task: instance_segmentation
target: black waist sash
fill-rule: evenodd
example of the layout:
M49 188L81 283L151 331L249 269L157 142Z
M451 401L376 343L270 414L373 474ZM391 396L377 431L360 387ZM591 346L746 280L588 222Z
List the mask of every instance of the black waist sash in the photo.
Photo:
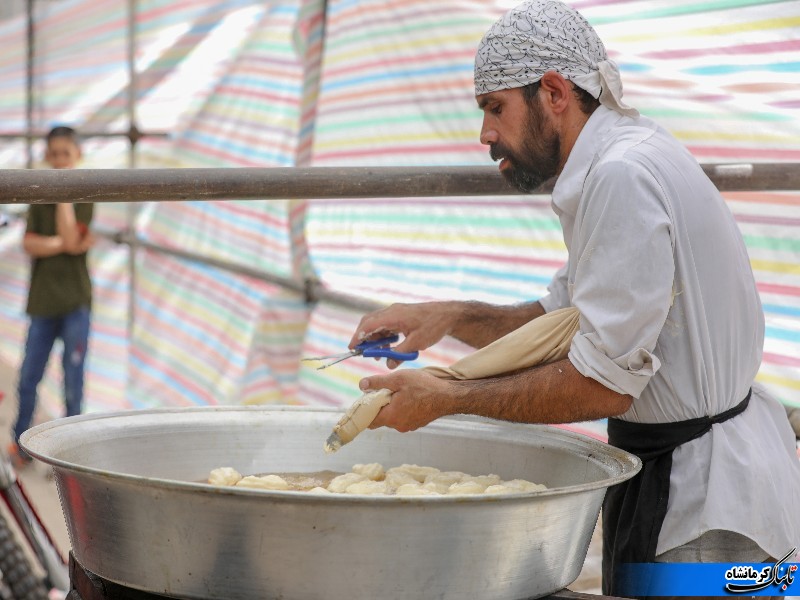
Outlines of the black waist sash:
M679 422L650 424L635 423L614 418L608 418L608 443L638 456L643 462L641 471L634 477L607 490L603 505L603 542L602 587L604 595L619 595L616 572L620 565L627 563L643 563L654 562L659 535L667 509L673 449L707 433L714 424L723 422L743 412L747 408L752 392L752 388L744 400L732 408L716 416L698 418Z

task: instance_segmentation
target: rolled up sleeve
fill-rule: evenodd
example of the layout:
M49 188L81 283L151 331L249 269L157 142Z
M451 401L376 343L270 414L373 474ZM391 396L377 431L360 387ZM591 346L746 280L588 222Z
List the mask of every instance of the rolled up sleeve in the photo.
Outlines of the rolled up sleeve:
M538 300L542 306L546 313L562 308L570 306L570 301L567 286L567 273L568 265L564 264L557 272L548 286L548 294Z
M653 177L641 166L617 160L598 166L587 180L585 209L575 224L581 245L575 249L577 264L573 281L568 282L573 304L581 313L580 331L573 340L568 357L578 371L617 392L638 398L661 364L654 351L671 304L675 268L671 232L671 214L662 189Z

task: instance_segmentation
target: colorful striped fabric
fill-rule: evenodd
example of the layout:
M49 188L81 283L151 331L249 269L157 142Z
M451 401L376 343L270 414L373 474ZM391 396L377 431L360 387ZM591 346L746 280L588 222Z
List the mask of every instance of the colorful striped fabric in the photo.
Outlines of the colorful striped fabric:
M628 102L661 123L682 141L701 162L770 161L800 161L800 125L795 115L800 96L800 64L798 60L800 15L800 4L795 0L730 0L658 2L620 2L600 0L578 0L573 4L594 24L614 59L620 64Z
M757 379L770 388L772 392L786 404L800 406L800 194L776 193L732 193L726 195L745 239L760 293L766 321L766 335L761 369Z
M489 164L488 152L478 141L481 117L472 92L472 61L476 45L488 25L515 1L443 0L139 0L137 18L137 125L144 130L169 132L169 139L138 142L138 166L312 166ZM148 242L297 281L314 276L329 290L381 303L453 298L503 303L537 299L566 255L560 230L546 197L521 197L157 203L134 207L107 205L98 211L98 223L111 230L132 226ZM96 305L88 395L89 410L123 407L254 402L344 405L358 396L357 379L384 369L379 363L356 358L320 372L299 356L342 352L362 314L325 302L307 308L302 297L248 277L141 249L135 266L133 331L127 332L130 273L126 250L102 242L93 253ZM623 75L627 101L671 130L701 162L800 161L800 123L794 114L800 105L800 1L576 0L572 3L594 24ZM63 0L37 15L36 127L43 129L60 120L88 129L123 131L128 126L125 1ZM800 405L800 192L725 194L748 245L768 322L760 379L787 405ZM19 225L0 230L0 322L2 358L17 363L24 326L25 259L19 250ZM24 128L24 18L0 22L0 122L6 131ZM124 166L128 162L125 142L87 140L85 166ZM447 341L422 353L415 365L448 364L468 351L460 343ZM24 165L23 144L0 141L0 159L8 166ZM602 437L602 422L580 425L588 432Z
M131 374L128 389L128 399L133 407L176 406L264 402L293 397L295 385L294 371L299 359L299 343L306 325L307 315L303 299L264 282L200 264L172 258L148 251L140 251L137 267L137 289L129 366Z

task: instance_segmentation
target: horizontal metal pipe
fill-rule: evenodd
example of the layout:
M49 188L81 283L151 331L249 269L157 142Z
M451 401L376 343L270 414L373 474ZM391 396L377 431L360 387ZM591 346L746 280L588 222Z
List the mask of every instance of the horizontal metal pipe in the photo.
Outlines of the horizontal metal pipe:
M416 168L383 167L251 168L136 169L16 170L0 170L0 202L18 203L163 201L234 199L362 198L506 194L516 192L504 181L495 168L491 167L450 167Z
M132 135L131 131L79 131L78 135L80 139L96 138L100 137L105 138L130 138ZM0 132L0 139L6 140L15 139L24 139L41 140L45 139L48 131L35 131L30 133L20 132ZM147 137L170 138L172 134L165 132L148 132L135 130L134 136L138 139Z
M205 256L160 245L145 241L140 238L123 234L111 238L120 243L124 243L136 248L144 248L151 251L196 263L211 266L228 272L245 276L279 286L285 289L302 295L307 304L323 301L348 309L363 312L369 312L381 308L383 304L363 298L333 291L324 287L322 283L312 279L301 281L279 276L268 272Z
M314 303L322 300L341 307L362 312L369 312L382 307L381 303L364 298L334 291L324 287L318 280L310 279L302 281L276 275L263 270L247 267L239 264L153 243L143 239L129 231L115 231L98 227L93 227L94 234L119 244L125 244L134 248L143 248L150 251L195 263L205 265L279 286L292 292L302 295L307 303Z
M321 199L346 198L389 198L433 196L519 195L518 191L507 183L494 166L457 166L453 167L360 167L140 169L0 170L0 203L115 202L166 201L228 199ZM757 163L742 164L703 165L704 170L721 191L800 191L800 163ZM551 188L545 184L538 192L547 193Z

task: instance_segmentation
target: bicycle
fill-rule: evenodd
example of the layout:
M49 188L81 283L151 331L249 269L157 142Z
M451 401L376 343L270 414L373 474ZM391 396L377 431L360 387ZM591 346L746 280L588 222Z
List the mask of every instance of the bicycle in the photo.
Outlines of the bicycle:
M51 590L62 591L66 595L70 588L68 565L59 552L54 542L29 499L4 449L0 447L0 495L8 510L0 512L0 600L49 600ZM7 514L13 518L22 536L18 536L7 519ZM31 561L32 554L45 576L37 575L36 565ZM20 537L24 538L28 553ZM0 402L4 397L0 391Z

